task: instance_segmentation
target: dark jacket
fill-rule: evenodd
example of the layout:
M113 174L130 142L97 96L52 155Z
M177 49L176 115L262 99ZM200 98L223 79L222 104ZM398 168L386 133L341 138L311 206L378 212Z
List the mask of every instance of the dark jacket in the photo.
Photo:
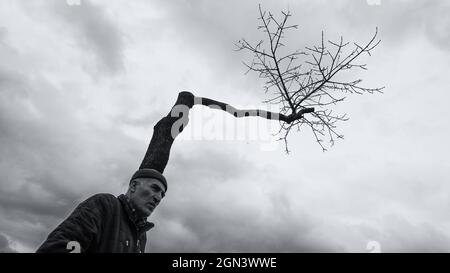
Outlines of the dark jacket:
M53 231L49 235L47 239L39 248L36 252L71 252L71 248L69 242L73 241L78 242L81 248L80 251L89 253L100 252L131 253L145 252L146 238L146 232L154 226L153 223L146 222L145 218L138 219L130 203L125 195L121 195L117 197L110 194L97 194L80 203L69 217L65 220Z

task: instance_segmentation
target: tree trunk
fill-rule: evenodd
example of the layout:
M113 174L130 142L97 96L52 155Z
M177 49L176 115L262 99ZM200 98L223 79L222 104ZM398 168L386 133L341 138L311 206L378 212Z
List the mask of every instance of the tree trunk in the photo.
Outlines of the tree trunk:
M180 92L176 102L167 116L158 121L154 128L153 134L149 145L143 160L139 168L139 169L148 168L154 169L162 173L163 173L169 159L170 150L174 140L179 133L181 133L184 128L187 124L188 120L189 109L191 109L194 104L194 95L189 92ZM181 119L182 124L175 129L174 124Z

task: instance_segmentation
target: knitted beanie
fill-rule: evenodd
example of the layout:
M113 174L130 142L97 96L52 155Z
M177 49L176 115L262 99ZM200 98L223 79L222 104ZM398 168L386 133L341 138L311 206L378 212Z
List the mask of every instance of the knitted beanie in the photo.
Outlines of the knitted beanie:
M130 181L130 182L135 179L140 178L154 178L159 180L165 187L165 191L167 191L168 186L165 177L158 171L154 169L138 169L133 175Z

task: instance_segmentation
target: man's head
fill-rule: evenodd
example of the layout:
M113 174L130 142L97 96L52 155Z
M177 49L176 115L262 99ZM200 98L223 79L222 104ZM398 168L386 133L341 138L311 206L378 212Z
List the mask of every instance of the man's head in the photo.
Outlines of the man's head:
M127 195L130 201L136 210L139 217L148 217L153 211L165 195L165 193L167 190L167 184L166 180L162 174L155 170L151 169L141 169L136 172L133 176L130 181L129 187Z

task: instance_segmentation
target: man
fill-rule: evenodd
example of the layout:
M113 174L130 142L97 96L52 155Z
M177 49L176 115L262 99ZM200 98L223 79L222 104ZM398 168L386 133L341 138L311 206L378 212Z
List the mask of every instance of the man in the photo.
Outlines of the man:
M158 205L167 190L167 181L161 173L153 169L140 169L131 178L127 192L117 197L110 194L97 194L89 198L80 204L67 219L62 222L54 231L50 233L47 239L36 252L84 252L88 253L101 252L140 253L145 251L146 239L146 232L155 225L146 220Z

